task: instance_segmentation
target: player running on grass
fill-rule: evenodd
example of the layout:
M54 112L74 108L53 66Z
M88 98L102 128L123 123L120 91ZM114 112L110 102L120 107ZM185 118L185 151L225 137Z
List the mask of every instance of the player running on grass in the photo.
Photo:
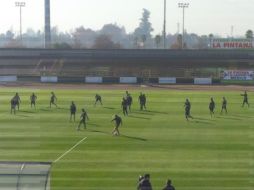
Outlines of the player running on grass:
M55 103L57 100L57 98L55 94L53 93L55 92L51 92L50 105L50 109L52 104L56 106L57 107L58 107L56 103Z
M76 108L76 106L74 102L72 100L70 108L70 123L72 121L72 117L74 122L75 122Z
M242 93L241 96L243 96L244 97L242 107L246 106L244 105L247 104L249 108L249 105L250 107L248 100L248 95L246 90L243 95Z
M132 102L133 101L132 96L128 93L126 97L127 105L127 107L130 113L131 110Z
M213 117L214 113L215 105L214 99L212 97L211 100L209 104L209 108L211 117Z
M16 112L16 102L14 98L15 97L13 97L10 102L11 104L11 115L13 113L15 116Z
M123 112L124 116L128 116L128 104L126 98L123 98L121 104L121 105Z
M21 101L20 97L18 93L16 93L14 97L14 101L16 102L16 105L19 111L19 108Z
M94 106L96 106L98 102L102 105L104 105L102 103L102 99L100 95L98 94L96 94L95 97L95 102Z
M113 135L118 136L120 135L119 128L122 124L122 120L120 116L116 115L115 115L113 120L110 122L115 122L115 127L113 131L112 132Z
M145 93L144 95L141 91L139 98L140 108L141 111L145 109L146 111L146 98Z
M222 104L221 115L223 112L224 110L227 115L227 101L225 97L223 97Z
M189 118L193 119L193 118L190 113L191 109L191 104L189 100L190 99L186 99L185 104L184 102L185 112L185 116L187 121L189 121Z
M30 96L30 101L31 109L34 105L34 108L36 108L36 104L37 96L36 97L35 93L31 93L33 94Z
M81 119L78 126L77 130L79 131L80 129L80 127L83 123L84 129L86 129L86 121L90 119L89 118L86 111L84 110L86 109L82 109L82 112L80 117Z

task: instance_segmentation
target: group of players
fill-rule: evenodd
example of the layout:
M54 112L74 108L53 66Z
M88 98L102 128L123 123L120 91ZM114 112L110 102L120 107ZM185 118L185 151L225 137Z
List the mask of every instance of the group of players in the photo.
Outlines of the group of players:
M126 95L123 97L121 105L123 112L124 116L128 116L129 112L131 112L131 107L133 102L131 94L127 91L126 90ZM11 104L11 114L16 114L16 109L20 110L19 109L21 101L21 99L18 93L16 93L10 102ZM122 118L118 115L116 114L112 120L113 121L110 121L115 123L115 127L113 131L112 132L113 135L118 136L120 135L119 128L122 124ZM84 129L86 129L86 124L89 119L88 115L84 107L81 111L80 121L78 125L77 130L79 131L82 125L83 125ZM74 102L75 101L72 101L70 107L70 122L74 121L75 123L76 119L76 116L77 108ZM140 110L142 110L146 109L146 98L145 94L141 93L140 92L139 100L140 106ZM57 98L54 92L51 92L49 107L51 108L53 104L56 108L58 108L57 102ZM37 109L36 108L36 104L37 96L33 92L30 97L30 102L31 108ZM102 97L98 94L96 94L95 97L95 101L94 106L96 106L99 102L101 106L102 105L103 105L102 101Z
M185 104L184 102L185 112L185 117L188 122L189 118L193 119L193 117L191 115L191 104L189 100L190 99L186 99ZM213 98L211 98L209 105L209 109L211 117L213 117L215 113L215 102ZM223 97L222 100L221 112L219 113L223 114L223 112L228 113L227 106L227 101L225 97ZM246 90L243 95L242 93L241 96L243 96L243 100L242 107L246 106L245 105L245 104L249 107L250 105L248 99L248 95Z
M133 99L131 95L127 90L126 93L122 100L121 104L123 115L126 116L131 112L131 107L133 103ZM18 93L16 93L14 97L11 100L11 114L16 114L16 109L20 110L19 109L21 101L21 99ZM115 124L115 128L112 132L113 135L118 136L120 135L119 128L122 124L122 118L118 115L116 114L112 120ZM79 123L77 129L79 131L81 127L82 124L85 130L86 128L86 124L89 119L88 115L85 109L83 107L81 114ZM185 117L187 121L191 118L192 120L193 118L191 114L191 103L189 99L186 99L185 104L184 102L185 112ZM70 122L73 121L75 122L77 109L75 104L72 100L70 107ZM139 101L140 106L140 110L146 110L146 95L141 92L138 99ZM57 102L57 98L54 92L51 92L50 101L49 107L51 108L53 104L56 108L58 107L56 103ZM212 97L209 104L209 108L211 117L213 117L215 113L215 102L213 98ZM37 96L33 92L30 97L30 102L31 108L36 108L36 104ZM242 107L246 106L245 105L245 104L249 107L250 105L248 99L248 95L246 91L240 96L243 96L243 100ZM227 115L227 101L225 97L222 98L221 115L224 111ZM95 101L94 106L96 106L99 102L102 106L103 105L102 101L102 97L98 94L96 94L95 97Z

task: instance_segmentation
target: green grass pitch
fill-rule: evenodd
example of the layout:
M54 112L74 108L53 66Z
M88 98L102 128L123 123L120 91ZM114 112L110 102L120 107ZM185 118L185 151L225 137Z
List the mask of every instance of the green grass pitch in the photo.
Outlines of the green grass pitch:
M55 90L58 100L59 109L49 109L50 90L15 89L5 88L0 90L0 161L53 161L60 156L83 138L87 136L87 139L61 160L53 165L51 186L53 190L127 190L136 189L139 174L150 173L152 184L155 190L161 190L167 178L171 178L177 190L254 190L254 106L249 108L241 108L242 99L241 92L176 91L158 90L144 90L148 100L148 111L139 111L137 99L140 91L130 91L134 100L133 111L129 117L123 117L123 125L120 129L122 136L114 138L111 134L114 125L110 122L114 113L121 113L120 102L125 92L121 90ZM73 99L78 107L78 120L81 108L85 108L90 118L87 130L76 131L77 123L69 123L69 106ZM22 101L20 110L16 116L9 114L10 108L9 101L16 91L20 93ZM192 114L195 119L187 122L184 117L184 99L189 97L192 104ZM208 109L209 100L212 95L215 99L217 107L215 117L211 119ZM227 97L229 115L220 115L221 100L223 96ZM38 95L37 110L30 109L29 96L33 91ZM93 106L95 92L102 95L104 106ZM250 103L254 102L254 95L249 93Z

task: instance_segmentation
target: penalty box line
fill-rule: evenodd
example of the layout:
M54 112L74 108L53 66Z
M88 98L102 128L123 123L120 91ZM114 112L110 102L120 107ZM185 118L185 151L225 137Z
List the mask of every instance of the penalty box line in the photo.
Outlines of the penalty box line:
M56 163L69 153L84 141L88 138L86 137L84 138L77 143L71 148L64 153L53 162L54 163Z

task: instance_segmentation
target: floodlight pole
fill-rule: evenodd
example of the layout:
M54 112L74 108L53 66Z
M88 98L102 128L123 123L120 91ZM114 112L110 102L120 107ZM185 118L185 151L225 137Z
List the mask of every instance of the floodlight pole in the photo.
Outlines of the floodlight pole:
M22 8L26 6L26 3L24 2L15 2L15 6L20 8L20 37L22 43Z
M166 48L166 9L167 7L166 0L164 0L164 19L163 34L163 46L165 50Z
M178 7L181 8L182 8L183 12L183 26L182 26L183 28L182 31L183 29L182 34L182 49L184 49L185 34L185 8L188 8L189 7L189 3L178 3Z

